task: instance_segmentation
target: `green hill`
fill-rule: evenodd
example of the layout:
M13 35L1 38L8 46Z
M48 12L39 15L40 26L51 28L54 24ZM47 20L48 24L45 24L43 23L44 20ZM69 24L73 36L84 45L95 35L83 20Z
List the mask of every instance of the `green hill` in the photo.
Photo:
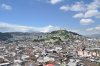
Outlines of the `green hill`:
M49 42L56 42L60 41L73 40L78 39L82 36L76 33L64 30L55 30L57 31L53 31L49 33L45 33L47 34L43 36L45 36L45 38L42 38L42 42L44 39L44 41ZM38 42L39 41L41 41L41 39L36 39L38 40L34 40Z

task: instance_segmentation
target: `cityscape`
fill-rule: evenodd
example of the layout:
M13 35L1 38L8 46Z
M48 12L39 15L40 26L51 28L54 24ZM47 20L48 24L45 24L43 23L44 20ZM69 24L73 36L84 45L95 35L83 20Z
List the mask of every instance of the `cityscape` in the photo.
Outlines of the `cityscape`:
M71 32L64 30L56 30L58 31L53 31L49 33L23 33L17 32L7 33L3 34L1 33L4 37L1 38L3 38L0 42L0 65L3 66L28 66L32 65L32 66L45 65L46 62L52 63L56 65L54 66L60 66L60 64L63 64L64 66L68 65L69 66L99 66L100 60L100 39L90 38L80 35L76 33ZM8 37L5 38L5 36L8 36L10 35L12 36Z
M15 0L0 0L0 66L100 66L100 19L100 0L19 0L21 1Z

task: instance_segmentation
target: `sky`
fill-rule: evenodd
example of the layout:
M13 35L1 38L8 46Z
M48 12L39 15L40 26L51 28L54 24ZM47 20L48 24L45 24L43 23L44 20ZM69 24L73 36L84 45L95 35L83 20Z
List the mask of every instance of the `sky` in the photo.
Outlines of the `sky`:
M100 32L100 0L0 0L0 32L32 32L36 31L41 32L49 32L54 30L65 29L69 31L76 32L83 35L92 34L99 34Z

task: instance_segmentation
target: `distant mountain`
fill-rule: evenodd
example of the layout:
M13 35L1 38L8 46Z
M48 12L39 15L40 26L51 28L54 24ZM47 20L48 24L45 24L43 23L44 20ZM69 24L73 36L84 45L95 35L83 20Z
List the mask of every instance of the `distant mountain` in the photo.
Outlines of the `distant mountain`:
M45 33L39 32L8 32L14 37L10 40L31 40L38 39L45 35Z
M0 31L0 41L4 41L9 39L13 37L11 34L7 33L1 33Z
M94 38L100 39L100 34L94 34L90 35L87 35L87 37Z
M72 32L65 30L58 30L54 31L46 33L38 32L39 33L35 32L30 32L32 33L26 32L10 32L4 33L0 33L0 40L8 40L8 39L12 41L15 40L33 40L37 41L40 40L42 41L49 40L47 41L52 40L59 40L57 41L62 40L71 39L71 40L75 39L79 39L79 38L83 36L81 35L80 35L74 32Z

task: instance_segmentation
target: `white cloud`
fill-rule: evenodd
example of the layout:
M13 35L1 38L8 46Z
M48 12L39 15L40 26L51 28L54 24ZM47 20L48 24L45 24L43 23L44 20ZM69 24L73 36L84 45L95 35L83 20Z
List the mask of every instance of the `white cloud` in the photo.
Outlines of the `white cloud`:
M6 10L12 10L12 6L8 5L3 3L4 4L1 4L0 8Z
M66 5L62 6L61 5L60 10L65 11L66 11L70 10L70 7L68 6L64 6Z
M7 31L22 31L23 32L28 31L32 29L32 27L24 26L17 25L11 24L0 22L0 30Z
M83 2L77 2L74 4L65 6L61 6L60 9L60 10L69 11L67 10L72 11L85 11L86 9L86 7Z
M85 11L86 9L85 4L82 2L76 2L75 4L71 5L70 10L73 11Z
M92 0L94 1L88 4L86 4L87 8L87 11L85 13L85 17L94 17L99 18L100 16L100 10L99 12L100 8L100 0Z
M100 26L96 26L96 27L86 29L86 31L92 33L96 34L96 33L100 34Z
M48 0L48 2L52 4L56 4L60 2L62 2L62 0Z
M60 30L61 28L62 27L58 27L50 25L49 26L37 28L40 32L50 32L56 30Z
M89 4L87 4L87 9L90 10L94 10L100 8L100 0L95 0Z
M45 32L43 33L50 32L56 30L62 30L60 29L65 30L66 30L74 32L79 32L79 30L67 28L66 27L62 27L54 26L50 25L42 27L36 27L32 26L34 27L30 26L25 26L21 25L11 24L3 22L0 22L0 32Z
M85 16L85 18L90 17L95 17L99 15L100 15L100 12L97 10L88 10L85 14L84 18Z
M91 19L81 19L80 22L80 24L84 25L88 25L93 23L95 22Z
M95 27L96 30L100 30L100 26L96 26L98 27Z
M100 18L100 14L96 16L96 18Z
M66 8L64 7L69 8L71 8L68 10L72 11L76 11L79 12L77 11L85 12L91 10L98 10L100 7L100 0L92 0L94 1L88 4L85 4L83 1L77 2L73 4L69 5L69 4L67 4L68 6L63 7ZM62 7L61 5L60 9Z
M94 28L90 28L86 29L86 31L92 31L93 29Z
M78 13L73 16L75 18L83 18L84 16L84 14L82 13Z
M99 20L100 16L100 0L93 0L92 2L88 3L84 3L83 1L77 2L73 4L67 4L67 6L62 6L61 5L60 10L68 12L66 11L72 11L76 13L74 16L72 17L75 18L83 18L80 20L80 24L85 25L87 25L95 22L91 19L94 19L91 17L95 17L96 20L98 18ZM79 12L77 13L75 12Z
M0 31L7 32L26 32L31 31L44 32L49 32L54 30L58 30L62 28L61 27L51 26L51 25L44 27L36 27L24 26L20 25L10 24L2 22L0 22Z

